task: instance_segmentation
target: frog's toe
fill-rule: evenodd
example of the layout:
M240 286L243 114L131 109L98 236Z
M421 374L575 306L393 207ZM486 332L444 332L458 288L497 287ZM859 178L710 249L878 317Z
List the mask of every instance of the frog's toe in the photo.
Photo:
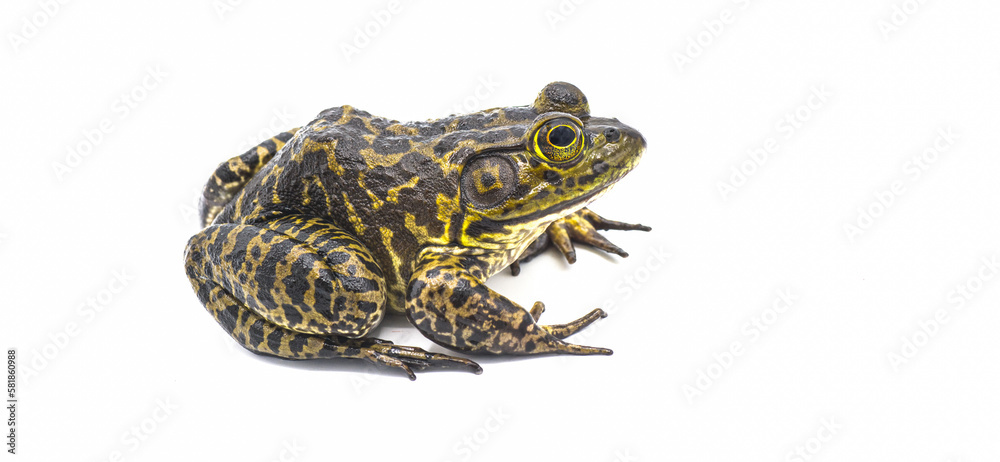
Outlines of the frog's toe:
M640 224L633 224L605 219L589 209L584 209L579 213L598 230L628 230L651 231L651 227Z
M582 355L613 355L613 350L606 348L580 345L569 343L557 338L553 335L548 335L539 350L540 353L559 354Z
M569 323L556 325L546 325L540 326L550 333L549 334L558 339L564 339L572 335L600 319L607 317L607 313L598 307L580 318Z
M628 257L628 253L604 237L598 230L628 230L651 231L650 227L643 225L620 222L606 219L588 209L581 209L550 224L546 231L533 241L523 253L511 266L511 271L514 276L520 274L521 264L527 262L550 247L556 247L564 256L569 263L575 263L577 258L574 243L585 245L624 257Z
M618 222L604 219L588 209L584 209L566 218L563 226L568 232L573 241L624 257L628 257L628 253L604 237L599 231L611 229L626 230L639 230L648 231L652 228L643 225Z
M529 312L533 319L537 322L542 314L545 310L544 304L540 301L536 301L533 305Z
M555 247L563 254L567 261L571 264L576 262L576 254L573 242L575 234L571 227L560 220L553 223L537 238L528 247L511 266L512 275L517 276L520 272L520 264L525 263L547 250L550 247Z
M576 355L605 355L609 356L613 354L612 350L607 348L595 347L572 344L564 342L557 349L560 353Z
M400 359L380 354L376 356L375 363L391 367L399 368L403 370L411 381L416 380L416 376L411 367Z
M548 227L547 232L553 245L564 255L567 261L571 264L576 263L576 254L573 242L573 238L577 234L571 226L558 221Z
M402 368L411 380L416 380L415 370L422 370L431 368L454 369L465 369L478 375L482 373L482 368L476 363L468 359L441 354L427 352L421 348L391 344L380 344L371 346L372 358L376 363L392 367Z
M628 253L616 245L611 242L591 226L586 228L575 228L573 232L573 237L576 241L604 251L618 255L622 257L628 257Z

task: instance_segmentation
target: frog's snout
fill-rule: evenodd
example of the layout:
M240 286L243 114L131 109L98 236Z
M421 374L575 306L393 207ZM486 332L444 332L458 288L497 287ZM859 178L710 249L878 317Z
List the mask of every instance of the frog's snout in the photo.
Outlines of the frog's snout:
M645 139L640 132L630 127L624 126L623 127L615 129L617 140L613 141L609 140L610 143L619 140L625 143L640 144L640 150L645 150L647 143ZM605 137L607 138L607 133L605 133Z

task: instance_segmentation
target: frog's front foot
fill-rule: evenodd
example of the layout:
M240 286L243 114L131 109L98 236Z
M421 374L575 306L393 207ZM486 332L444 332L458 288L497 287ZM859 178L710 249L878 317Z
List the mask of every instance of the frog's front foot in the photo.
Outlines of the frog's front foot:
M603 310L597 309L569 323L556 325L541 325L536 322L544 310L544 305L539 301L530 309L525 309L483 285L482 267L486 264L468 256L428 253L422 258L408 288L406 315L423 335L440 345L457 350L478 354L513 355L563 354L586 355L612 355L611 349L572 344L562 340L607 315Z
M552 246L556 247L565 257L569 263L576 263L576 253L573 242L588 245L627 258L628 253L601 235L598 230L630 230L651 231L650 227L639 224L632 224L605 219L588 209L584 208L550 224L545 233L538 237L511 266L512 274L516 276L520 271L520 263L529 261Z
M564 339L572 335L600 319L606 318L608 315L604 310L597 308L578 319L569 323L556 325L541 325L549 334L558 339ZM535 303L529 311L533 319L537 322L544 311L544 304L540 301ZM611 354L611 350L601 348L601 350L607 350L607 354Z
M363 352L368 360L381 365L399 368L403 370L411 380L416 380L415 370L421 370L429 368L460 369L465 369L478 375L482 373L482 368L477 363L464 358L428 352L420 348L393 344L394 343L386 341L368 346Z

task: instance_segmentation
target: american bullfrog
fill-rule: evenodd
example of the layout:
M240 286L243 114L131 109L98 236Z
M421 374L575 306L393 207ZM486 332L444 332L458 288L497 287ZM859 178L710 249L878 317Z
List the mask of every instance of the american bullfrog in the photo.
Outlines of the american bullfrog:
M563 81L545 85L532 105L492 109L422 122L399 123L346 105L325 110L305 126L284 132L221 164L205 186L200 209L204 229L188 240L185 257L186 273L200 301L232 337L252 352L289 359L354 358L401 369L413 380L415 369L456 368L481 373L481 366L468 359L431 352L368 336L388 312L403 314L425 337L446 348L474 354L511 355L565 354L610 355L612 350L569 343L562 340L607 314L599 308L568 324L538 325L544 306L540 301L527 310L485 286L486 279L509 266L516 275L519 265L553 245L574 263L574 241L626 257L626 253L599 234L597 230L650 230L645 226L608 220L585 208L636 166L647 144L639 132L613 118L591 117L588 101L580 89Z

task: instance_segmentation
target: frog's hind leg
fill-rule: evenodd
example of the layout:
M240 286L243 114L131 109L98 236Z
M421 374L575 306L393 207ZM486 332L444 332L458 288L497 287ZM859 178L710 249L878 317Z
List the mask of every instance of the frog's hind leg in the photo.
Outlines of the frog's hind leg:
M319 219L288 217L257 225L233 224L212 225L189 240L186 256L187 274L200 300L229 334L247 349L257 353L291 359L336 358L355 358L402 369L413 379L413 369L433 367L466 369L478 373L482 369L472 361L428 352L414 347L398 346L383 340L363 337L380 322L385 311L385 285L380 271L369 252L355 239L338 228Z
M299 128L295 128L274 136L247 151L243 154L232 158L219 165L204 187L200 203L200 217L202 226L208 226L230 201L238 194L254 175L262 169L287 142L298 132Z
M362 359L378 365L400 368L414 381L416 377L414 371L429 368L460 368L481 374L482 368L475 363L466 359L431 353L418 348L396 345L391 342L375 338L350 338L333 335L326 336L300 333L283 328L262 318L218 285L208 281L193 281L199 298L223 328L245 348L255 353L295 360L345 358Z

